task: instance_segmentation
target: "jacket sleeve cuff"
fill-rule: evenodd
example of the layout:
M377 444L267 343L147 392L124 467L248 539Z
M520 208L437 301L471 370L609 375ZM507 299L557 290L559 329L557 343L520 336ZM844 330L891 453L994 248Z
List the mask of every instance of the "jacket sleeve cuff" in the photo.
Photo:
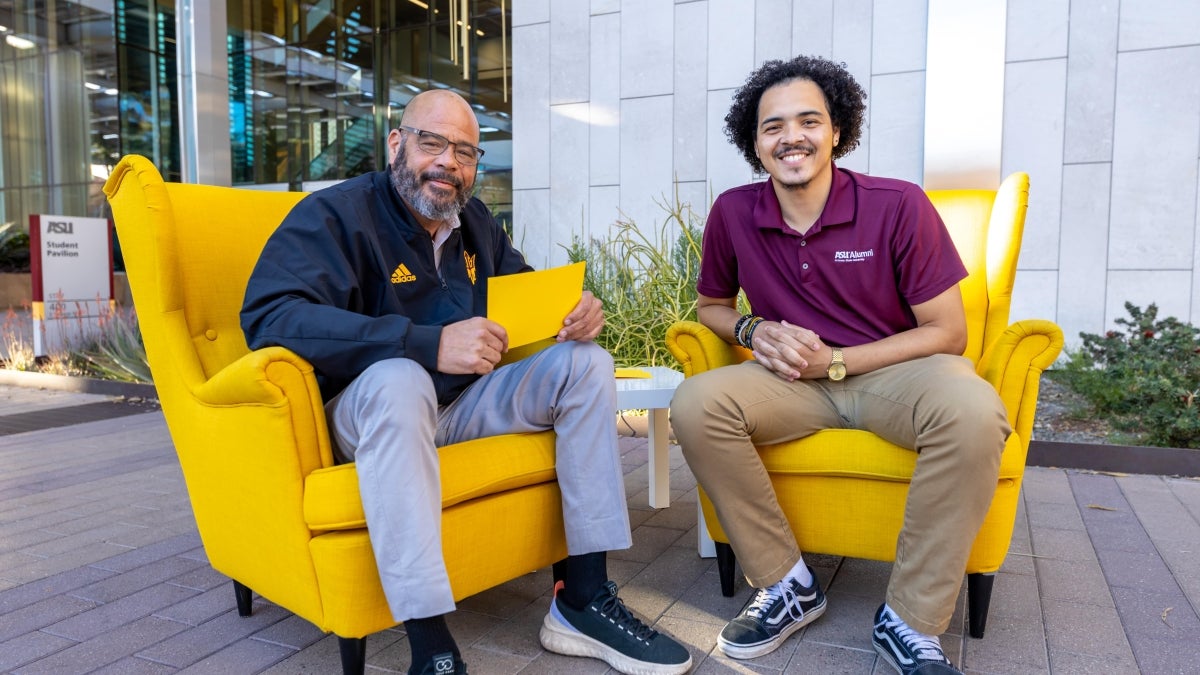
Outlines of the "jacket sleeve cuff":
M424 326L412 325L409 329L405 346L405 357L413 360L420 364L427 370L436 373L440 339L442 326Z

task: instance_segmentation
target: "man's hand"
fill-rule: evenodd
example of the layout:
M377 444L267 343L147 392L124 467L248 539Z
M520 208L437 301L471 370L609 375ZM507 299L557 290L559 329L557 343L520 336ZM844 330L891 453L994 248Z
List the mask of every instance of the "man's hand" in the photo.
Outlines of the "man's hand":
M824 345L817 334L810 330L784 322L763 321L755 329L752 336L753 351L759 363L787 381L805 378L825 377L832 350Z
M563 327L556 336L558 343L570 340L583 341L592 341L600 334L605 322L601 301L594 296L590 291L584 291L580 301L564 320Z
M508 347L506 330L499 324L482 317L476 317L444 326L441 333L437 362L437 371L449 374L486 374L492 371Z

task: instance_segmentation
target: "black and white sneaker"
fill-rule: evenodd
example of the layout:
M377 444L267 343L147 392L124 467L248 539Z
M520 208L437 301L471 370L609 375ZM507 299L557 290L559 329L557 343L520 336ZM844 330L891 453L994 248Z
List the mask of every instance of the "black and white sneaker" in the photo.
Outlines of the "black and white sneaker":
M820 617L826 607L826 598L814 574L811 587L803 587L795 579L787 578L769 587L757 590L737 616L725 626L718 638L717 643L722 652L731 658L748 659L764 655L773 651L783 644L789 636Z
M673 639L652 629L631 613L618 596L616 584L608 580L583 610L575 610L557 597L552 602L550 611L544 619L539 637L544 649L566 655L591 657L605 661L611 668L628 675L679 675L688 671L693 663L688 650Z
M960 670L955 669L943 652L937 637L929 637L916 632L884 604L879 609L876 614L873 635L873 645L878 654L902 675L962 674Z

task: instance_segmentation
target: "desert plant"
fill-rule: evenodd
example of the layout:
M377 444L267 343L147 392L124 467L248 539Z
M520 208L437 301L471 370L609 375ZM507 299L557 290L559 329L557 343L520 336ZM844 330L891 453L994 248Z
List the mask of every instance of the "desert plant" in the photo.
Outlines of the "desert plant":
M624 217L617 220L610 238L585 241L577 238L566 248L570 262L587 261L584 286L603 302L607 325L596 341L611 352L618 366L674 365L674 361L665 345L666 329L675 321L696 319L696 286L701 250L700 218L689 205L681 202L677 194L670 200L657 201L667 216L651 230L644 229L632 220Z
M111 380L140 383L152 383L152 378L135 312L117 309L101 317L99 331L90 339L72 351L79 366L88 376Z
M1173 447L1200 447L1200 330L1173 317L1158 320L1158 307L1151 303L1145 310L1127 301L1125 308L1130 317L1115 319L1120 330L1111 330L1102 335L1081 333L1082 345L1077 349L1068 351L1068 361L1060 377L1067 386L1085 397L1096 413L1111 421L1115 428L1130 432L1140 441L1149 445Z
M150 383L152 380L135 314L130 310L111 308L99 314L96 329L83 330L83 319L78 316L72 317L79 324L73 328L75 336L68 340L65 346L47 355L35 355L33 345L17 323L22 319L10 308L0 330L4 357L0 362L0 368L131 382ZM53 303L55 312L61 313L63 302Z

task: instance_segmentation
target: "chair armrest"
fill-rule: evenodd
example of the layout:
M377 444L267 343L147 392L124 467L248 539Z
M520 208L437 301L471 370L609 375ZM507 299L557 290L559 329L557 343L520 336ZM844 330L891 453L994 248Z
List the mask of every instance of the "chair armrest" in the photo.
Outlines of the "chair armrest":
M751 351L728 343L718 336L710 329L697 321L677 321L669 327L666 336L666 342L668 349L680 364L686 377L727 365L735 364L753 358Z
M1023 445L1028 446L1035 417L1041 373L1055 362L1064 347L1064 337L1060 328L1052 322L1038 319L1029 319L1012 324L986 349L977 366L977 373L991 384L997 390L1008 412L1010 424L1019 435Z
M199 405L213 409L260 406L288 411L289 428L285 437L296 446L301 475L306 475L313 470L334 465L331 446L329 442L323 403L312 366L305 359L282 347L267 347L249 353L224 368L211 378L192 390L192 395Z

